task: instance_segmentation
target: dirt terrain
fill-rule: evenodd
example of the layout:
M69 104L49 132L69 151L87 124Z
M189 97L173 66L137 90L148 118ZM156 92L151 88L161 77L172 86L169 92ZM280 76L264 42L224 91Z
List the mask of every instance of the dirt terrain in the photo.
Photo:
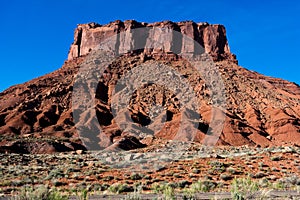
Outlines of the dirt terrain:
M227 196L233 194L234 182L240 180L249 180L240 184L239 192L247 192L252 195L258 192L270 192L276 195L276 191L290 191L291 194L296 194L292 191L299 191L300 180L299 176L300 170L299 158L300 152L300 147L284 147L256 148L244 146L239 148L235 147L228 147L210 148L194 143L189 148L183 155L187 159L176 160L170 161L162 159L150 169L141 169L142 161L147 159L147 155L154 150L148 149L132 150L126 153L133 156L127 156L124 161L133 163L131 167L121 168L117 168L98 158L100 152L83 152L79 151L72 153L40 154L1 154L1 194L13 194L25 187L36 187L45 186L50 188L54 187L62 193L72 196L80 194L87 189L89 195L101 195L120 194L137 191L139 195L151 193L152 194L167 195L166 188L171 188L175 194L188 195L196 195L202 192L221 192L220 194ZM159 141L155 149L159 149L163 145L168 145L168 141ZM114 157L115 152L111 152L109 157ZM285 193L286 197L289 193Z

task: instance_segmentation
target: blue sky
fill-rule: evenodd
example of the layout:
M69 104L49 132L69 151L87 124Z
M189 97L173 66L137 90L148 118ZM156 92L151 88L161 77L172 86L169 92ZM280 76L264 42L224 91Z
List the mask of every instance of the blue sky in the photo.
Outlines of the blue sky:
M60 68L67 56L69 47L73 40L73 33L78 23L97 22L103 24L119 19L123 20L130 19L148 22L167 20L177 21L192 20L199 22L206 22L225 25L230 46L232 52L236 54L240 65L266 75L282 78L300 84L299 70L300 62L299 50L300 46L299 38L300 34L300 1L294 0L275 0L262 2L257 0L247 1L234 0L230 1L220 0L208 1L197 0L171 1L167 0L127 1L111 0L107 1L87 0L51 0L24 1L11 0L1 2L0 11L0 17L1 27L0 32L1 44L0 57L1 61L0 86L1 91L15 84L22 83Z

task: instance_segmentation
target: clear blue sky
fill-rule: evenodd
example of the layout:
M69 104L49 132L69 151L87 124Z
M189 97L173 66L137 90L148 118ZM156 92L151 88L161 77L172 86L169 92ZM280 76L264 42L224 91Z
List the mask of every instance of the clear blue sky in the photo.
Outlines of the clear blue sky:
M299 52L300 44L300 0L274 0L270 1L256 0L247 1L235 0L230 1L220 0L194 1L190 0L156 1L149 0L139 2L135 0L131 1L121 1L111 0L107 1L93 0L49 0L23 1L23 0L1 1L0 12L1 27L0 31L1 55L0 92L12 85L24 82L58 69L67 57L69 47L73 40L73 33L78 23L97 22L103 24L119 19L123 20L130 19L148 22L167 20L177 21L192 20L199 22L205 22L221 24L226 25L228 38L232 53L236 54L240 65L266 75L283 78L300 84L299 72L300 60Z

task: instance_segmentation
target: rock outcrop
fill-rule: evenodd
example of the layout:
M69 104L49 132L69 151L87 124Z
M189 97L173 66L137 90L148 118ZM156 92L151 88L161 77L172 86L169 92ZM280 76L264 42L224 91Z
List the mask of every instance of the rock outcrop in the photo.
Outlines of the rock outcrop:
M106 25L100 25L93 23L80 25L76 28L74 41L70 49L68 59L61 69L23 84L11 87L0 94L0 152L11 152L40 153L84 149L74 125L72 98L74 77L89 53L102 41L124 30L142 27L168 27L187 35L202 44L205 52L210 54L218 67L225 86L227 109L224 111L226 115L224 128L217 145L259 145L264 146L288 144L300 144L300 88L297 84L275 78L267 77L257 73L238 66L234 55L230 52L225 32L225 28L221 25L210 25L206 23L183 22L175 23L167 21L150 24L131 21L117 21ZM201 109L197 111L200 116L195 141L200 143L210 128L211 106L211 94L204 81L200 76L194 73L192 68L180 57L168 52L173 47L169 45L169 49L165 48L165 52L144 51L123 55L109 65L103 75L99 79L98 88L95 92L96 102L95 108L99 122L112 144L111 149L120 148L131 149L151 145L151 138L132 138L131 132L124 132L118 125L111 110L111 94L119 78L123 76L125 72L143 64L161 62L177 71L190 83L201 104ZM165 127L152 134L154 138L174 139L179 128L181 119L180 106L176 95L166 88L153 84L149 84L140 88L133 94L128 107L128 115L133 120L135 128L142 128L148 125L152 114L151 106L156 104L167 110ZM182 41L180 51L186 53L195 52L194 47ZM168 47L168 43L163 46Z
M155 28L166 28L166 32L175 31L168 37L164 37L162 42L164 43L164 52L175 52L200 54L204 52L210 54L214 60L222 60L227 59L235 60L235 55L231 53L229 47L226 35L226 31L224 25L211 25L207 23L197 23L190 21L181 22L175 23L170 21L166 21L154 23L141 23L133 20L121 21L117 20L106 25L102 25L94 23L84 24L78 25L75 31L73 44L71 46L68 56L68 60L86 55L91 51L98 47L100 43L111 37L116 36L115 42L113 46L119 45L119 51L124 50L124 46L128 46L129 43L132 49L141 48L140 43L146 43L150 34L152 38L158 38L162 34L159 30L155 30ZM119 34L120 32L129 31L133 29L137 30L139 28L145 28L141 30L142 34L139 32L129 36L123 37L117 37L116 34ZM176 32L183 34L199 43L203 49L199 49L192 43L186 42L187 40L180 38L180 34L176 35Z

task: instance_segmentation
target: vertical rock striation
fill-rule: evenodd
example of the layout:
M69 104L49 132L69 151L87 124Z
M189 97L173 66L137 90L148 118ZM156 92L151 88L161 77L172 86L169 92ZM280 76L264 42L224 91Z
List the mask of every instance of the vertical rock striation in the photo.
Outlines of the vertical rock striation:
M70 48L68 56L68 61L87 54L98 46L102 42L109 38L114 41L113 47L120 52L126 52L129 48L134 49L143 47L147 47L147 42L149 42L150 38L154 38L161 42L165 52L184 53L192 53L199 54L204 52L210 54L216 61L225 59L230 60L235 60L235 55L231 53L227 40L225 27L222 25L211 25L207 23L197 23L190 21L178 22L178 23L167 21L152 23L142 23L132 20L123 21L117 20L106 25L102 25L94 23L84 24L79 24L75 30L74 41ZM194 40L182 40L182 35L189 37ZM139 31L131 32L130 30L139 28L146 28ZM194 41L198 42L202 48L195 46ZM116 34L123 32L126 31L126 33L121 35ZM154 47L153 52L157 51L157 48Z

